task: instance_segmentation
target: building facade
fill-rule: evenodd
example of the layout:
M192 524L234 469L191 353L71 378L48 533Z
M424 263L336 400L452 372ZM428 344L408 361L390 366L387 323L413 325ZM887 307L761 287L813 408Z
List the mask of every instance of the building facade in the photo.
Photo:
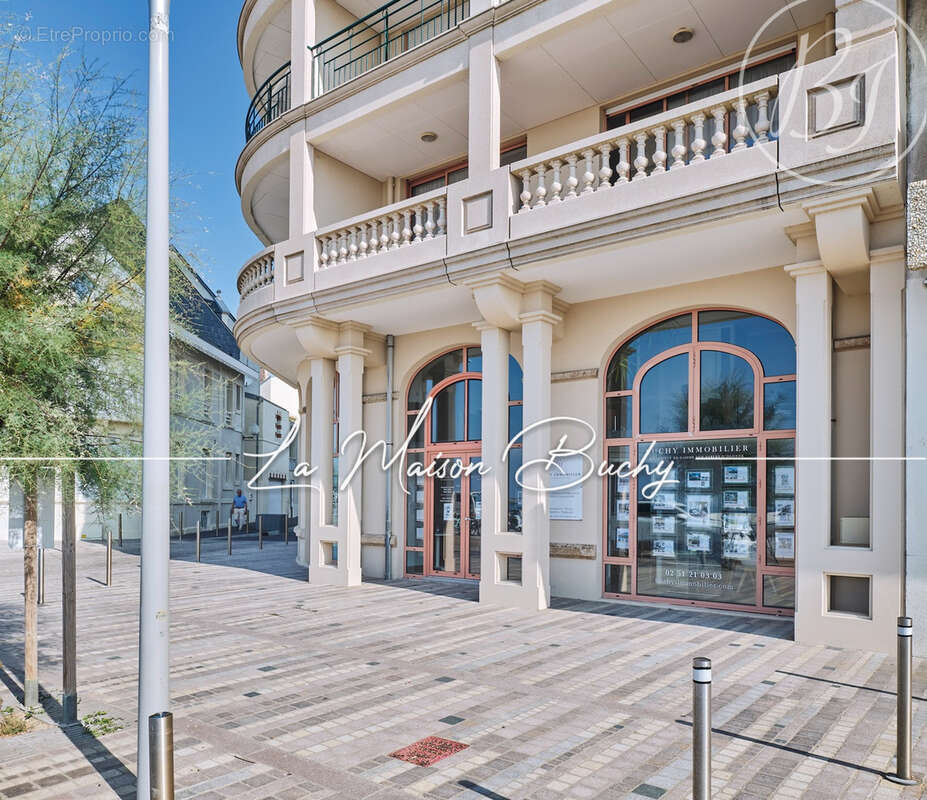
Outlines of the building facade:
M251 102L236 177L245 219L265 245L239 272L240 306L234 332L245 354L299 390L299 458L316 468L299 502L300 561L309 565L309 581L353 585L364 577L439 576L478 580L482 602L541 610L556 596L709 607L794 617L797 640L893 649L896 617L905 609L905 303L922 302L923 284L905 280L905 9L861 0L809 0L803 3L612 0L483 0L373 4L360 0L246 0L239 20L238 45ZM355 432L390 443L397 463L384 471L378 452L347 482L361 447ZM554 448L584 450L541 469Z

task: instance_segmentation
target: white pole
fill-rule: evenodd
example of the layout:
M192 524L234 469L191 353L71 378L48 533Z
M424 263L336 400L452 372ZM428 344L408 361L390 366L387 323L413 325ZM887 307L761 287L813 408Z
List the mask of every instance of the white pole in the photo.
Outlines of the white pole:
M169 456L170 413L169 408L169 203L168 100L169 0L149 0L149 72L146 263L145 296L143 450L140 616L137 772L137 798L148 800L150 792L148 722L150 715L169 711L169 561L170 555Z

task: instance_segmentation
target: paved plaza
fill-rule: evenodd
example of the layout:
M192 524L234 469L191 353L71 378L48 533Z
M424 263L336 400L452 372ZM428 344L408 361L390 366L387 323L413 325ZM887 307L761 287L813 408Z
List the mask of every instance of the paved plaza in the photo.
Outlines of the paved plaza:
M479 606L473 584L406 580L345 589L310 585L294 561L295 543L238 541L230 559L223 539L205 541L202 564L192 563L192 543L175 544L172 571L172 695L178 799L468 798L558 800L562 798L687 798L690 793L691 657L705 655L714 661L714 798L920 798L921 787L903 789L880 777L892 765L894 748L894 660L871 652L795 645L790 621L605 602L556 601L556 608L540 615ZM49 724L27 734L0 740L0 798L105 798L134 796L135 724L139 558L131 553L114 553L114 586L104 587L104 549L95 543L78 544L79 664L80 717L99 712L124 727L96 738L80 727L65 729ZM22 555L3 548L0 563L0 696L7 705L22 679ZM60 691L60 553L48 553L47 604L40 609L40 676L47 710L54 716ZM915 774L927 773L927 662L917 662L914 682ZM452 754L426 767L389 755L430 735L453 741Z

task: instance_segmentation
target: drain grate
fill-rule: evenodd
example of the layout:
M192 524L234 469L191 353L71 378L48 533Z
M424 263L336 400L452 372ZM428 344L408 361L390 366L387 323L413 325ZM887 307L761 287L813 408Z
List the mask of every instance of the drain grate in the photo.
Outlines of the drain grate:
M468 745L439 737L430 736L389 754L391 757L424 767L430 766L436 762L467 748Z

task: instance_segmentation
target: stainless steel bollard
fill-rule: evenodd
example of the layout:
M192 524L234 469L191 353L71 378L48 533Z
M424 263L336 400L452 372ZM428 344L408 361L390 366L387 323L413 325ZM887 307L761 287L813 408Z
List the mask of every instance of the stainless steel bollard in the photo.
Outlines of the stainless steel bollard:
M263 549L263 535L262 518L259 514L257 518L258 526L258 539L259 549Z
M896 772L885 777L896 783L915 786L918 782L911 775L912 745L912 666L913 622L910 617L898 617L897 622L897 687Z
M174 800L173 728L172 716L171 712L161 712L148 716L149 732L150 800Z
M112 586L112 532L108 530L107 535L106 564L106 586Z
M284 544L288 546L288 519L290 518L285 518L284 523Z
M179 518L178 522L179 526L179 542L183 542L183 511L181 510L179 514Z
M693 800L711 800L711 662L708 658L698 657L693 659Z
M45 570L46 566L45 562L44 547L40 546L37 549L37 605L44 605L45 599Z
M118 519L118 543L121 549L123 546L123 514L119 512Z
M228 539L228 555L231 556L232 554L232 520L230 515L228 526L228 533L227 535Z
M196 537L195 548L196 558L196 562L199 563L201 559L201 532L200 523L201 522L197 521L196 526L196 531L195 533Z

